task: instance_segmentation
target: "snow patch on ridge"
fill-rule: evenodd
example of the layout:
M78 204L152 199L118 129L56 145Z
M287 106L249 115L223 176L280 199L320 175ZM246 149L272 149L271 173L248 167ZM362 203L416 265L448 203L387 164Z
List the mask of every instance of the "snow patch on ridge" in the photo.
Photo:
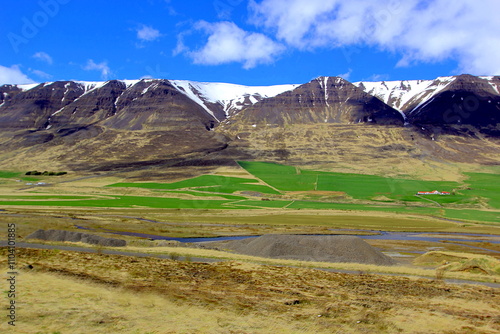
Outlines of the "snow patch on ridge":
M84 90L84 94L82 94L82 96L94 90L98 89L102 87L110 81L99 81L95 82L79 81L75 81L75 83L79 84Z
M25 91L31 90L32 89L40 85L40 83L35 83L33 84L28 84L18 85L14 85L16 86L24 92Z
M262 86L247 86L225 83L199 82L184 80L169 80L175 87L201 106L216 119L215 115L205 103L213 103L222 105L227 118L232 110L240 110L244 107L244 103L247 99L253 104L259 101L256 96L263 98L273 97L286 91L292 90L298 86L293 84L284 85Z
M494 90L497 94L500 94L500 85L494 82L495 78L494 76L481 76L478 78L482 79L487 80L490 85ZM500 83L500 80L499 81Z
M400 111L409 107L412 103L424 99L420 102L419 106L426 102L447 87L452 82L457 78L455 77L440 77L435 80L416 80L394 81L370 82L357 82L353 84L367 93L377 97L385 103Z
M328 83L329 77L326 76L318 78L318 83L319 81L320 86L324 91L324 97L326 105L329 107L328 98L329 97L328 92Z

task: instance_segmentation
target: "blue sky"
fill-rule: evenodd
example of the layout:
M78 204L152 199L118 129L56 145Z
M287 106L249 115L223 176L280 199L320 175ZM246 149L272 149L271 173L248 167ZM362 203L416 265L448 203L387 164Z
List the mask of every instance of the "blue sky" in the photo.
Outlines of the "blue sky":
M0 24L0 84L74 80L98 81L116 79L138 79L146 77L259 85L303 83L319 76L342 76L351 81L372 80L432 79L437 77L467 73L478 75L500 75L500 21L497 16L500 11L500 1L496 0L281 0L120 0L21 0L2 2L2 20Z

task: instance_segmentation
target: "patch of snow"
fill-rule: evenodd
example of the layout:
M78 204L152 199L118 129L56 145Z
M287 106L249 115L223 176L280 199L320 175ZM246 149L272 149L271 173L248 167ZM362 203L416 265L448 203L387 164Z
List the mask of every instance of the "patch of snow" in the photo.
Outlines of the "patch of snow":
M154 89L158 87L158 83L151 82L153 83L151 84L142 90L141 95L143 95L147 93L150 89Z
M26 91L27 91L36 87L41 84L39 83L35 83L33 84L29 84L17 85L17 87L21 89L23 92Z
M60 109L51 114L50 117L54 116L58 114L63 111L64 107Z
M70 81L69 83L66 83L64 87L65 87L65 91L63 95L63 99L62 97L61 102L65 102L64 101L66 97L66 95L69 91L69 86L71 85Z
M133 86L140 82L141 81L143 80L121 80L119 81L123 83L126 85L126 89L128 89ZM147 80L144 80L144 81L148 82L153 80L146 81Z
M434 101L434 98L431 98L431 99L424 101L417 106L417 107L413 109L416 110L416 113L420 112L421 110L422 109L433 101Z
M127 90L128 90L140 82L152 82L155 80L151 79L143 79L139 80L118 80L123 83L124 83L126 87L124 91L118 96L114 103L115 108L117 108L117 105L120 99ZM142 95L145 93L144 89L141 95ZM134 100L138 99L136 98L132 99ZM146 88L149 89L149 88L150 87Z
M500 94L500 86L492 82L489 82L490 86L499 94Z
M324 77L324 85L325 101L327 106L329 106L328 99L328 81L329 77Z
M82 96L92 91L98 89L102 87L109 82L107 81L98 81L94 82L86 81L75 81L75 83L76 83L83 87L84 91L84 94L82 94Z
M423 98L422 104L440 92L456 79L455 77L440 77L435 80L417 80L395 81L371 82L357 82L353 84L359 88L362 88L367 93L377 97L385 103L391 106L401 112L412 101L417 101Z
M2 93L3 97L2 104L1 102L0 107L5 104L6 100L8 96L8 93Z
M286 91L295 89L298 85L291 84L287 85L259 86L247 86L235 84L211 82L199 82L184 80L169 80L176 88L201 106L211 115L215 118L215 116L206 103L214 103L222 105L227 117L232 109L240 110L245 106L244 104L246 97L250 97L249 99L252 104L259 102L256 96L263 98L273 97Z

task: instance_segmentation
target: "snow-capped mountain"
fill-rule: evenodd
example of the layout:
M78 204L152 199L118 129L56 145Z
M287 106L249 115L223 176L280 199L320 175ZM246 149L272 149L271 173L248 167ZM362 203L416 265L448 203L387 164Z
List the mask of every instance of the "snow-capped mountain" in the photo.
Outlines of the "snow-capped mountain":
M0 106L6 111L0 114L0 127L17 128L43 128L48 129L57 125L71 126L106 121L106 125L122 127L127 126L131 129L143 128L154 123L158 123L159 119L166 120L165 112L169 111L169 118L185 109L182 118L179 114L177 118L192 121L192 117L198 117L205 126L209 128L244 108L266 98L271 97L296 87L297 85L262 86L256 87L222 83L205 83L181 80L142 79L144 80L114 80L103 82L66 81L24 85L5 85L0 88ZM126 121L134 123L126 125Z
M435 80L416 80L394 81L368 82L357 82L353 84L366 92L378 98L387 104L398 110L403 111L409 110L421 103L428 100L445 88L457 78L455 77L440 77Z
M400 113L405 123L442 125L447 124L467 124L484 126L497 125L500 106L500 76L476 77L467 75L452 77L440 77L434 80L387 81L377 82L359 82L352 84L343 79L334 77L320 77L302 85L248 86L224 83L208 83L180 80L147 79L137 80L114 80L102 82L64 81L25 85L5 85L0 87L0 128L13 130L18 129L47 130L76 129L92 124L99 124L107 127L132 130L149 129L160 129L179 126L212 129L225 120L240 113L239 119L255 123L284 124L292 122L305 123L354 123L365 122L398 124L401 118L394 110Z
M286 91L290 91L299 86L295 84L266 86L246 86L234 84L222 83L216 83L198 82L183 80L169 80L179 91L184 93L210 113L215 109L223 110L224 114L223 117L216 117L219 121L235 114L244 108L254 104L266 98L273 97Z
M500 77L491 76L475 77L466 75L462 76L440 77L434 80L414 80L392 81L369 82L363 81L354 83L354 85L362 89L366 92L378 98L395 109L402 111L406 113L429 101L435 96L449 87L460 77L466 77L471 81L474 77L477 82L484 81L493 89L492 93L500 94Z
M401 112L393 108L349 82L339 77L320 77L297 87L293 90L284 92L274 97L266 99L242 110L235 118L230 120L231 123L244 122L248 124L263 125L309 124L322 123L352 124L361 123L404 125L404 117Z
M301 85L247 86L223 83L205 83L182 80L147 79L139 80L114 80L103 82L63 81L24 85L0 85L0 164L12 164L28 170L42 164L60 163L70 169L105 170L151 166L181 166L185 163L201 166L232 164L239 159L259 159L271 156L300 158L302 153L311 151L316 161L341 160L352 145L359 145L351 150L373 157L405 151L413 157L413 141L420 140L425 150L418 154L444 154L441 146L429 149L429 143L444 133L479 139L473 150L484 152L483 156L477 156L478 161L497 164L495 146L480 138L492 138L495 143L500 137L500 77L480 77L463 75L455 77L444 77L426 81L360 82L353 84L339 77L319 77ZM456 152L470 152L471 148L450 138L449 159L460 161L466 155ZM373 150L372 139L384 145ZM367 141L360 139L366 134Z

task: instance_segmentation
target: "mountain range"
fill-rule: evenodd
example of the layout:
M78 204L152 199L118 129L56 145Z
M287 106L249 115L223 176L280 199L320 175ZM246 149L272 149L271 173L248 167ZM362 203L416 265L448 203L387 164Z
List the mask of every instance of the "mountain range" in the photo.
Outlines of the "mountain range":
M135 80L114 80L103 82L63 81L26 85L0 85L0 138L2 165L28 169L49 164L71 169L109 170L150 166L189 164L207 165L222 163L239 158L276 160L291 159L298 163L305 163L309 160L328 162L328 154L343 160L329 148L311 144L315 139L324 142L351 131L358 136L386 132L398 133L397 138L386 138L384 157L391 155L391 145L401 152L401 145L410 147L418 136L421 145L434 147L425 149L429 157L460 162L456 152L467 152L480 163L498 164L495 154L500 136L500 76L481 77L461 75L427 80L364 82L351 83L339 77L320 77L303 84L252 87L225 83L204 83L182 80L149 79ZM351 140L352 148L347 148L345 142L336 146L351 151L362 145L374 144L372 139L360 144ZM316 156L308 158L300 153L307 146ZM415 151L409 147L405 152Z

